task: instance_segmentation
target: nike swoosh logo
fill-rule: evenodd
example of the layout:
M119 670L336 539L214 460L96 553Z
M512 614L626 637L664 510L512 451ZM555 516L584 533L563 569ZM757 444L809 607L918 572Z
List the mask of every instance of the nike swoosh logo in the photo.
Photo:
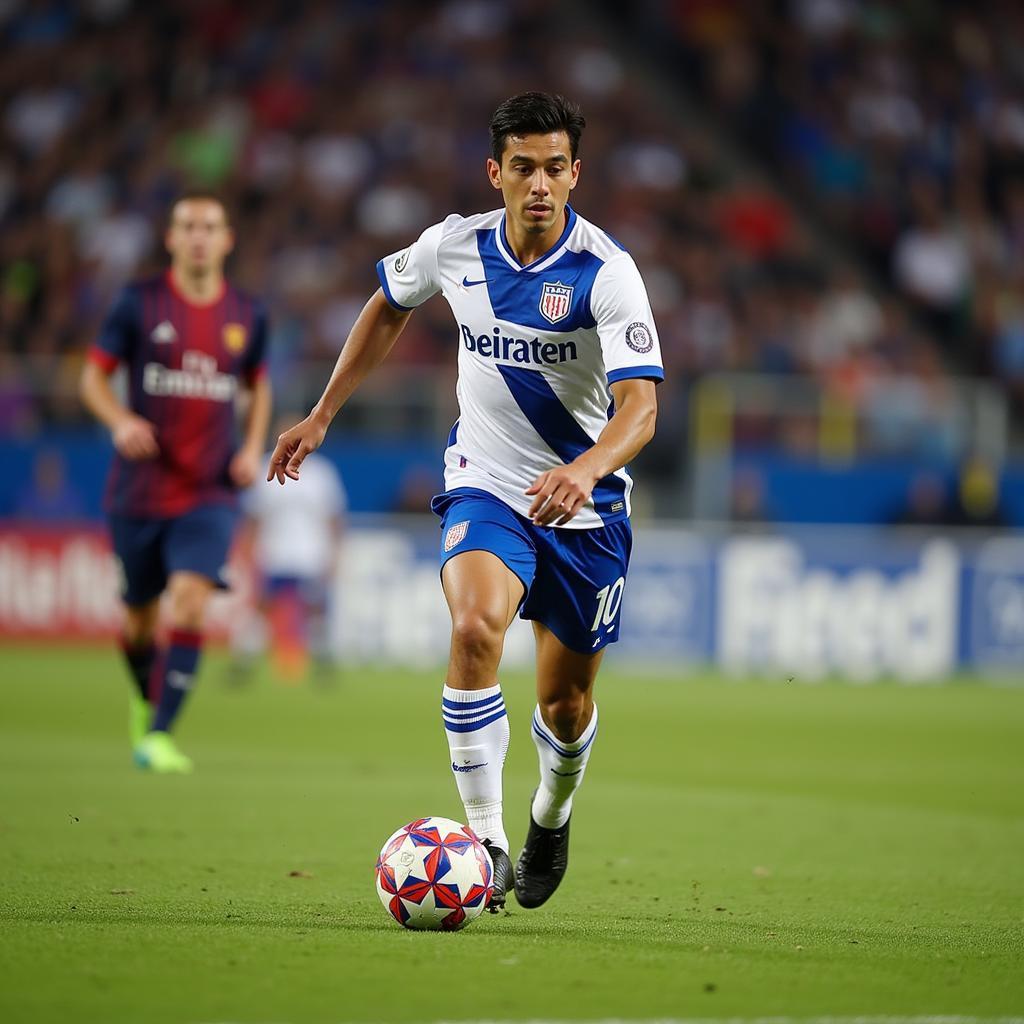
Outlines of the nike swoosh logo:
M568 772L564 773L558 771L552 768L551 771L555 774L562 777L571 777L577 775L581 773L583 769L582 768L572 772Z
M488 283L488 279L483 279L472 281L469 280L467 276L464 276L462 286L467 288L479 285Z

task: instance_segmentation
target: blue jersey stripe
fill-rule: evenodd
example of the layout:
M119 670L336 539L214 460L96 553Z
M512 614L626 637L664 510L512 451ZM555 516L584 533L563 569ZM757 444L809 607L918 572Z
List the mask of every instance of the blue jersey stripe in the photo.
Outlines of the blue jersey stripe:
M645 378L659 382L664 380L664 372L662 366L652 365L643 365L641 366L626 367L610 371L607 375L607 382L611 384L624 379Z
M541 372L500 364L497 367L517 404L540 437L567 464L594 445L594 441L561 402ZM624 511L625 480L610 473L598 481L592 493L595 509L602 519L620 519ZM612 508L618 502L620 507Z
M377 274L383 291L387 300L391 306L400 311L406 312L414 308L402 305L393 297L383 264L383 260L379 260L376 265Z
M551 265L538 272L517 271L510 267L499 251L493 229L481 229L476 232L478 253L484 269L487 293L495 316L511 325L551 334L568 333L596 326L590 302L593 283L603 264L602 260L591 252L567 250ZM565 315L553 323L541 313L544 284L558 284L572 288L569 308Z

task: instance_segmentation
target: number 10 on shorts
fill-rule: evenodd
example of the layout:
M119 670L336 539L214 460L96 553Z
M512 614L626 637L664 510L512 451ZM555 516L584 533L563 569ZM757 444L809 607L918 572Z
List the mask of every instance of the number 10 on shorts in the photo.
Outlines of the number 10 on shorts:
M602 625L609 626L613 624L621 603L624 584L624 577L620 577L612 584L604 587L597 592L597 610L591 630L592 632L600 629Z

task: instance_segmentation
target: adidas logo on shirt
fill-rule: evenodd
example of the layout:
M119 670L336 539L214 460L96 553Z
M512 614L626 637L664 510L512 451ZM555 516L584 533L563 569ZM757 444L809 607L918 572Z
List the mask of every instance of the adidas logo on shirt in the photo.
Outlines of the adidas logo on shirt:
M174 342L178 337L176 329L170 321L164 320L155 327L150 336L153 342L166 344Z

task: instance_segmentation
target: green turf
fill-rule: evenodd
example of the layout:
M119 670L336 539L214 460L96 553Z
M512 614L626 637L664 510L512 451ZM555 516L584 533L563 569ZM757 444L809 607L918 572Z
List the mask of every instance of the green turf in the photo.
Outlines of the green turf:
M484 917L457 935L405 933L385 916L371 884L375 852L393 828L423 813L461 817L439 721L437 674L352 672L330 692L279 686L264 678L246 691L228 690L212 657L179 734L198 767L194 777L150 778L131 768L127 744L127 686L112 651L9 649L0 652L0 1021L309 1022L847 1015L1010 1014L1024 1010L1024 691L968 685L937 687L806 685L633 678L610 664L599 686L603 725L574 819L573 864L563 888L546 908ZM505 794L511 838L520 841L536 768L528 733L529 679L509 676L505 688L514 727Z

